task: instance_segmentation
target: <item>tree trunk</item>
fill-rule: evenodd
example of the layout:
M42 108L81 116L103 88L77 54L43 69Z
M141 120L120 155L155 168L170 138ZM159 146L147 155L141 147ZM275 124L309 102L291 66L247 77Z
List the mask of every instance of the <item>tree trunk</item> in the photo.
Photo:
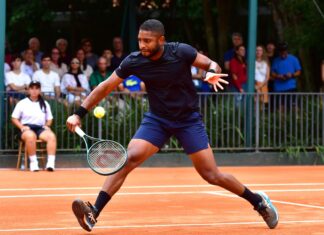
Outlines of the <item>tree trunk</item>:
M211 6L210 8L209 0L203 0L203 10L205 27L207 43L209 56L214 59L216 58L216 46L213 31L213 20L211 12Z

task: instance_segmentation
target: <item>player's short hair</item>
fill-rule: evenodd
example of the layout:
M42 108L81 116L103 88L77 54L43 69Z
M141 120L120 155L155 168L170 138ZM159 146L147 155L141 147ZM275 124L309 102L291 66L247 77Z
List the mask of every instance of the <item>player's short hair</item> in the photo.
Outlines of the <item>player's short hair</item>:
M156 32L163 36L165 35L164 25L158 20L154 19L149 19L142 23L140 27L140 30Z

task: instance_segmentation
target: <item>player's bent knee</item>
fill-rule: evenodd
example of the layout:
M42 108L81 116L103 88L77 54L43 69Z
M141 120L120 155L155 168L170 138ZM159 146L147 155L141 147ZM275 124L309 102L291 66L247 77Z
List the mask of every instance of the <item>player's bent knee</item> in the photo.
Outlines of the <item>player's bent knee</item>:
M204 175L203 176L204 179L210 184L215 185L219 185L219 186L223 185L226 180L226 176L224 174L220 173L208 172L210 173L208 173Z

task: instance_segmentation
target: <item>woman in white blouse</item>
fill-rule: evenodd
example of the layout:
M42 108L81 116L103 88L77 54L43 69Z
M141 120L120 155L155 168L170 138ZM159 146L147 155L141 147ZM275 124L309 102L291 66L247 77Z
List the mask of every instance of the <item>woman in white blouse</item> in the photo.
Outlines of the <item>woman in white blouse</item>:
M256 52L255 73L255 90L262 95L260 95L260 101L266 104L268 103L268 83L270 76L270 67L269 62L266 55L264 47L260 45L256 47Z
M73 103L77 105L81 105L81 103L89 92L89 90L90 92L89 83L84 73L83 74L80 68L80 62L77 58L73 58L71 61L69 71L64 75L63 76L61 83L61 89L62 93L66 95L66 99L69 105Z
M80 62L80 67L81 71L85 74L89 82L90 78L90 77L93 72L93 68L88 64L87 63L86 56L85 58L85 53L83 49L79 49L79 51L78 49L76 53L76 57Z

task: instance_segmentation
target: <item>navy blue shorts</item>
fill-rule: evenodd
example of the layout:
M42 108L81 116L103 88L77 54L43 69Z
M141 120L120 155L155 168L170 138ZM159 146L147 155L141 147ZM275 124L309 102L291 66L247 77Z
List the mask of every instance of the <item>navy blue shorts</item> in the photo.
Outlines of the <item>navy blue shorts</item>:
M203 123L201 114L197 112L192 113L189 117L183 120L179 121L173 121L166 119L160 117L150 112L145 113L141 124L134 136L133 139L142 139L147 141L160 148L167 142L170 137L174 135L178 140L184 149L187 154L191 154L204 149L208 148L209 141L205 127L204 123Z
M40 135L45 129L43 127L43 126L36 125L32 124L24 124L24 126L26 126L30 127L30 128L36 135L38 139ZM18 135L19 139L21 139L22 132L19 132Z

